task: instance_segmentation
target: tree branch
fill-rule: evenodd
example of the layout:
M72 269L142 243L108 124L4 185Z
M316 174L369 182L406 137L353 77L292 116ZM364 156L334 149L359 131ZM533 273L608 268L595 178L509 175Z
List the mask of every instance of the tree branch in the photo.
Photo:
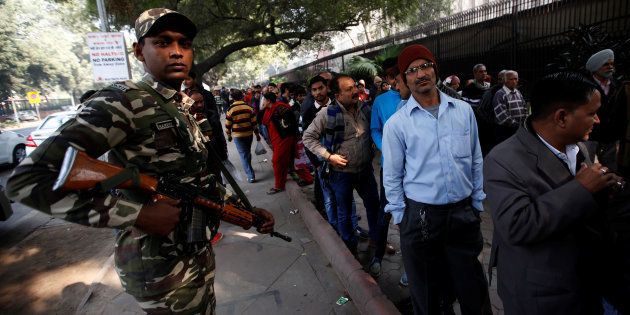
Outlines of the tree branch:
M308 32L289 32L260 38L251 38L232 43L223 47L204 60L197 64L198 71L202 74L207 72L215 66L225 62L226 58L233 53L242 49L262 45L273 45L282 42L292 49L300 45L302 40L306 40L311 39L314 35L314 33ZM298 43L291 43L286 41L290 39L298 39Z

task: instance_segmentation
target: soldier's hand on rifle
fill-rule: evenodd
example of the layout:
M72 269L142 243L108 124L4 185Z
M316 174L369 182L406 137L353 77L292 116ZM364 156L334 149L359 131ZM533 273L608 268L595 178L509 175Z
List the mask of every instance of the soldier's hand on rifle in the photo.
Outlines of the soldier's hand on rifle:
M180 201L168 198L160 199L156 201L151 201L143 206L136 220L135 225L137 227L149 234L164 236L168 235L175 227L179 220L181 210L176 206Z
M257 208L255 206L252 211L257 215L264 219L264 223L259 227L257 229L258 232L264 234L270 233L274 230L274 226L275 222L272 214L266 210L261 208Z

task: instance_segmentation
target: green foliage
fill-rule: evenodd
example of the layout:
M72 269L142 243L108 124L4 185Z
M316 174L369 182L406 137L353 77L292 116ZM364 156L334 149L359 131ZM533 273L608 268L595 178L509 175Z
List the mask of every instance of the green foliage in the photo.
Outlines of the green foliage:
M81 0L70 0L54 2L43 0L22 1L16 0L6 0L0 3L0 35L0 40L6 44L0 47L0 79L0 99L5 99L15 92L14 96L25 97L26 91L36 90L44 95L54 90L64 90L74 94L90 88L92 80L89 65L89 58L85 41L85 33L93 28Z
M399 55L403 48L401 45L392 45L387 47L380 53L374 58L374 62L382 68L383 64L384 61L391 58L395 58Z
M12 127L14 127L19 124L15 121L10 119L2 122L0 122L0 129L4 129Z
M229 56L224 66L213 68L209 73L217 73L218 85L233 87L248 87L255 83L259 83L267 79L270 73L273 74L277 73L288 64L288 54L283 46L278 44L273 46L261 46L243 49ZM217 81L209 81L214 84Z
M271 83L278 84L288 81L287 80L285 77L281 76L282 77L275 77L271 79Z
M135 18L143 11L152 7L165 7L178 10L191 18L197 25L199 33L195 43L197 64L200 72L205 73L215 66L224 62L229 55L244 48L283 43L290 51L307 41L315 40L320 43L328 41L333 33L364 22L380 23L385 27L394 23L410 23L415 24L434 19L441 13L446 11L451 1L445 0L404 0L370 1L341 0L333 1L287 0L226 0L222 1L190 0L183 1L153 0L136 1L118 0L107 0L106 5L111 15L111 20L115 26L133 25Z
M357 80L362 79L371 82L374 76L378 75L381 70L380 66L373 61L369 59L359 56L353 56L348 62L347 73L351 76Z

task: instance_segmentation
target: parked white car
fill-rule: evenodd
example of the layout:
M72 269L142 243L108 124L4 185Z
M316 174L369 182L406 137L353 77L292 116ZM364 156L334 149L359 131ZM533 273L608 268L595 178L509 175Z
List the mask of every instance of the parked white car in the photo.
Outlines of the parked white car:
M26 155L29 155L38 146L59 128L61 125L75 116L76 116L77 112L73 111L62 111L64 112L59 112L49 115L45 118L42 121L31 134L26 137Z
M0 164L11 164L16 165L23 160L26 156L25 148L26 142L25 138L23 135L7 130L0 130Z
M33 110L25 110L21 111L18 111L18 117L20 121L35 121L39 119L36 112Z

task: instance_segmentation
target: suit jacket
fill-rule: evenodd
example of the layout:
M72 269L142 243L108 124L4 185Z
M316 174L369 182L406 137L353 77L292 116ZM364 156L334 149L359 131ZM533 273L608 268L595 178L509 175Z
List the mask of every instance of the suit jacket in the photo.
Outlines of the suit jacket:
M623 114L623 108L625 104L625 100L621 104L616 101L616 97L620 88L619 84L616 80L612 79L609 88L609 93L606 95L600 85L591 74L587 77L596 85L601 97L601 106L597 113L600 120L600 123L593 126L593 130L589 138L593 141L597 141L603 143L610 143L621 139L624 133L623 126L623 122L626 118Z
M590 226L599 211L595 198L573 176L566 165L547 148L543 142L526 126L522 126L515 135L495 147L484 161L484 187L492 214L494 226L493 248L491 258L491 266L497 266L498 292L503 302L506 314L596 314L602 300L591 291L596 288L589 280L597 273L590 258L595 257L593 252L597 247L597 231Z

